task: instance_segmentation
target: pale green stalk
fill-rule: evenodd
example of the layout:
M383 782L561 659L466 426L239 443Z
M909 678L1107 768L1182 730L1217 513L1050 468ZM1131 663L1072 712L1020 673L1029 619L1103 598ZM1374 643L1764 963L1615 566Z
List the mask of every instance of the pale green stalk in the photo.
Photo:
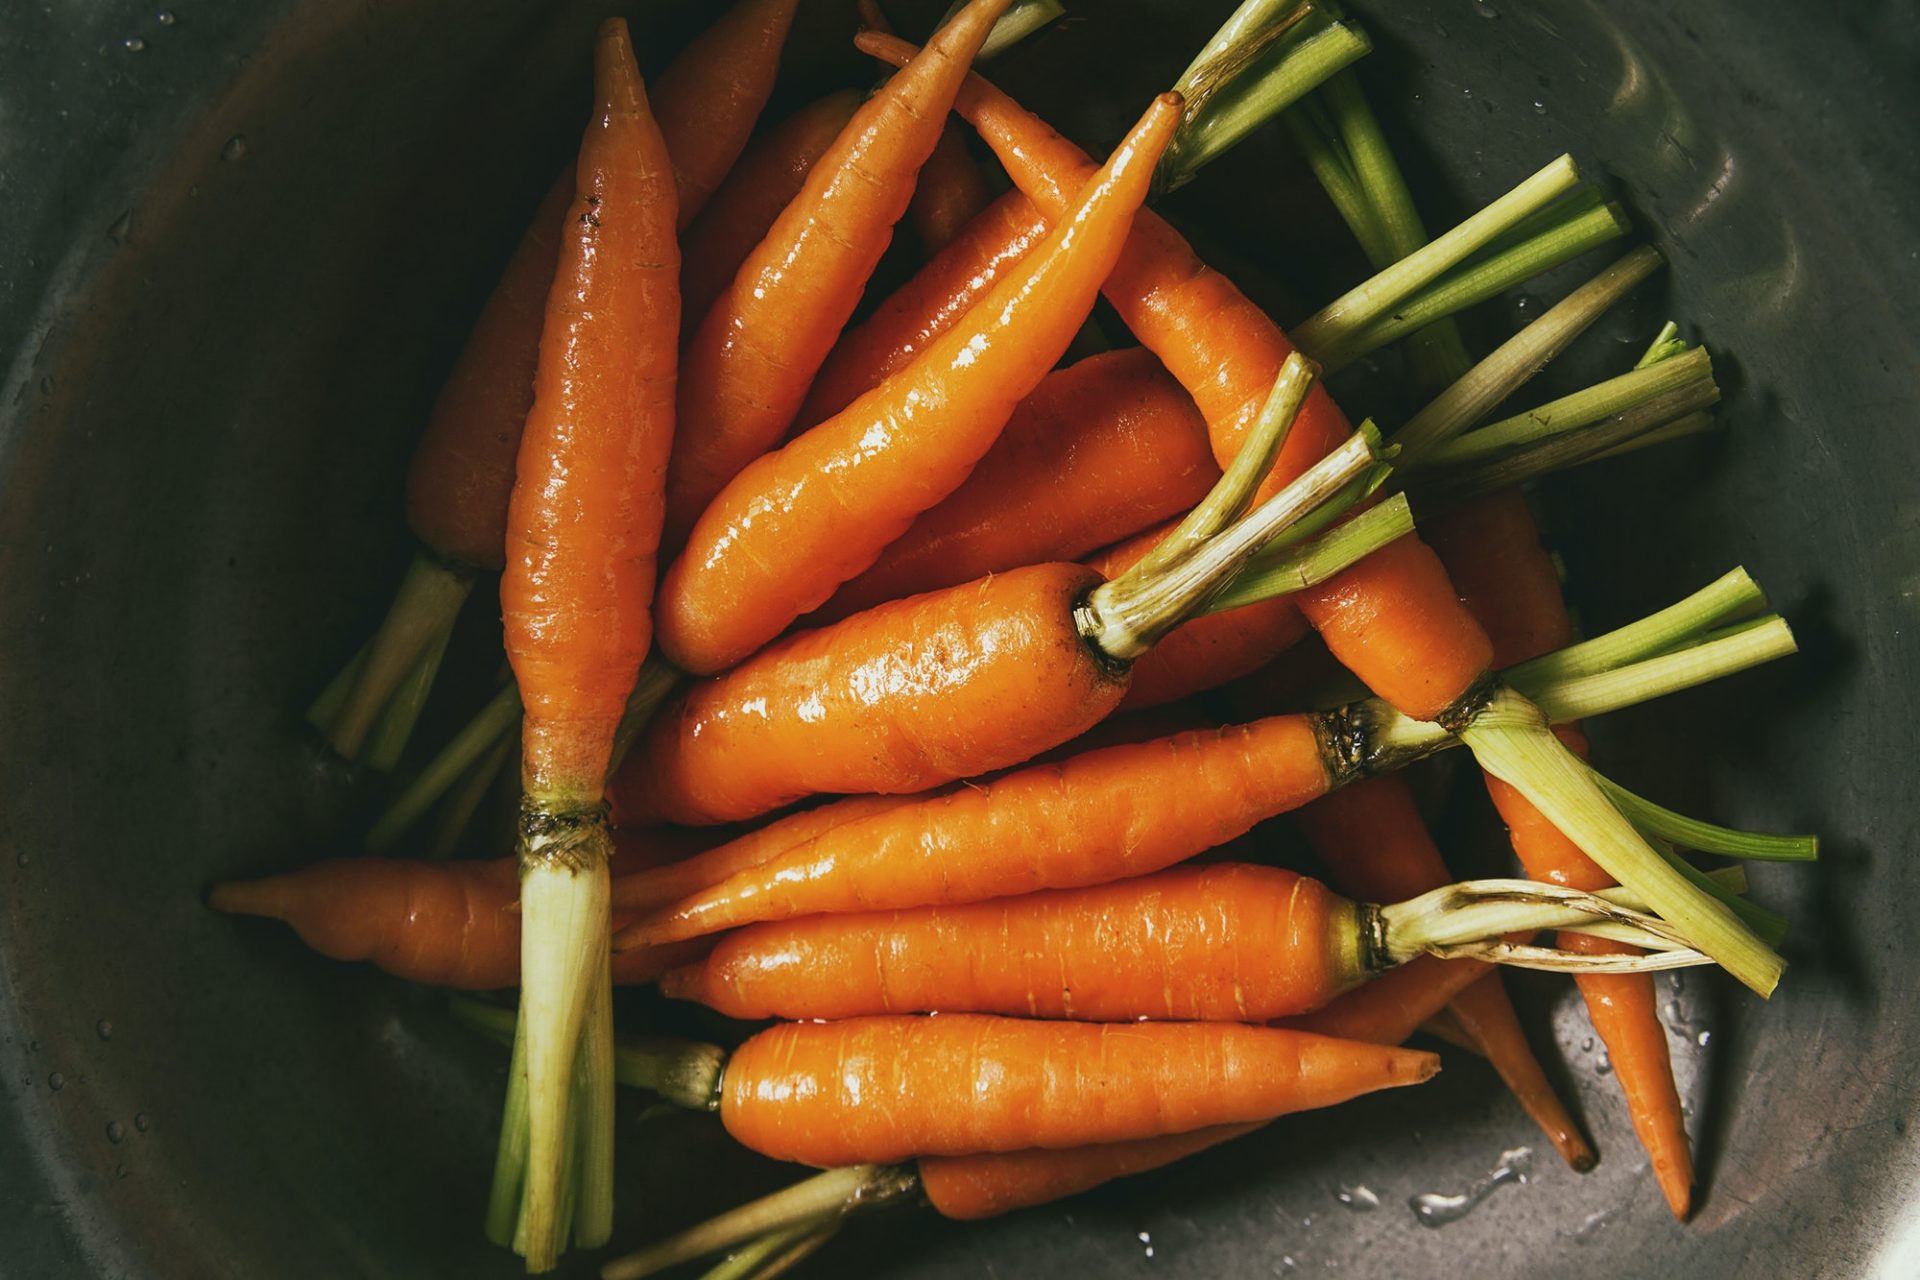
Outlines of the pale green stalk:
M1201 611L1202 617L1302 590L1330 578L1414 529L1412 514L1404 493L1383 501L1310 543L1261 552Z
M435 682L454 629L454 619L449 619L445 627L430 641L382 711L365 746L364 759L368 767L380 773L388 773L398 764Z
M1690 436L1713 431L1718 424L1713 414L1703 412L1689 415L1665 426L1642 434L1614 447L1595 454L1592 461L1614 458L1646 448L1664 444Z
M475 762L487 753L501 738L515 731L520 722L521 708L517 685L510 679L477 715L421 771L384 810L367 834L366 846L371 853L389 850Z
M451 625L475 580L470 571L450 565L422 550L413 558L389 610L367 648L367 656L342 703L325 730L329 742L344 760L357 760L381 712L432 640Z
M1713 625L1766 608L1766 596L1744 567L1738 567L1676 603L1627 625L1503 670L1501 679L1537 700L1540 689L1547 684L1603 672L1664 653L1693 640Z

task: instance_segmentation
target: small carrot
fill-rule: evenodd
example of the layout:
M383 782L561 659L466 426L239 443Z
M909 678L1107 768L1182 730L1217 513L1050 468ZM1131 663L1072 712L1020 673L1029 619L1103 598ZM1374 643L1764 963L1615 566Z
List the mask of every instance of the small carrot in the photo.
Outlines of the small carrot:
M860 102L858 91L847 89L832 92L799 109L779 124L750 141L730 173L682 236L682 300L687 326L696 326L731 282L750 252L764 239L782 211L798 195L812 167L844 129Z
M978 1220L1067 1198L1120 1178L1157 1169L1263 1127L1264 1121L1207 1127L1138 1141L1053 1150L1033 1149L1017 1152L921 1158L916 1163L920 1186L931 1206L945 1218L963 1221Z
M1298 818L1311 843L1343 890L1381 901L1437 889L1451 879L1402 777L1388 776L1360 781L1304 808ZM1547 1079L1524 1034L1498 974L1487 974L1455 996L1448 1006L1479 1043L1511 1092L1571 1167L1582 1172L1594 1166L1594 1153Z
M954 491L992 445L1016 407L1066 349L1122 243L1158 158L1179 118L1178 98L1158 99L1044 244L951 331L892 378L833 418L734 475L696 524L684 549L664 576L659 599L661 649L678 667L700 674L723 670L754 652L864 569L923 512ZM996 0L975 0L965 14Z
M834 621L880 603L1042 561L1070 560L1192 507L1221 476L1207 445L1205 427L1190 399L1143 348L1097 355L1048 374L1016 410L1001 436L961 487L923 515L867 569L806 618L810 626ZM1104 577L1122 569L1094 562ZM1143 658L1137 684L1155 659Z
M832 146L809 171L799 195L789 204L688 339L679 402L682 437L673 457L667 519L669 542L678 542L733 477L780 438L799 407L814 374L855 305L909 200L916 174L937 142L961 76L1010 0L973 0L929 42L924 56L895 76L860 107Z
M336 961L367 960L385 972L415 983L465 990L517 987L520 975L520 915L514 908L518 885L514 859L436 862L394 858L354 858L322 861L289 873L215 886L208 901L215 910L282 920L312 949ZM672 966L697 958L682 948L623 952L613 960L613 981L625 984L648 984Z
M1486 940L1469 915L1478 887L1453 884L1387 907L1354 903L1291 871L1240 863L1215 863L1080 889L1056 890L959 905L826 916L751 926L724 937L709 956L663 976L661 990L737 1018L833 1019L886 1013L977 1012L1089 1021L1176 1020L1264 1022L1317 1008L1340 993L1429 950L1455 948Z
M662 73L652 87L656 121L672 161L677 200L677 225L685 229L726 177L741 154L772 91L782 49L794 16L798 0L740 0L718 20L698 35Z
M600 1125L611 1126L610 972L606 959L610 843L601 796L617 726L650 638L648 615L673 414L679 307L674 183L666 147L651 115L623 20L603 23L594 48L596 110L575 165L577 186L543 329L534 400L523 434L508 519L508 560L500 587L506 647L524 704L521 829L523 1037L528 1107L524 1196L528 1268L537 1272L555 1265L563 1229L562 1176L577 1057L583 1043L583 1184L574 1214L576 1239L594 1243L611 1231L611 1144L600 1141Z
M978 162L971 156L959 126L949 122L922 172L907 213L923 252L930 256L939 252L994 199L994 195Z
M1329 1106L1368 1092L1423 1082L1439 1069L1434 1054L1227 1023L1157 1023L1113 1026L952 1015L937 1017L882 1017L777 1026L743 1043L729 1058L717 1092L722 1123L741 1144L770 1157L825 1166L901 1160L906 1157L1078 1146L1140 1139Z

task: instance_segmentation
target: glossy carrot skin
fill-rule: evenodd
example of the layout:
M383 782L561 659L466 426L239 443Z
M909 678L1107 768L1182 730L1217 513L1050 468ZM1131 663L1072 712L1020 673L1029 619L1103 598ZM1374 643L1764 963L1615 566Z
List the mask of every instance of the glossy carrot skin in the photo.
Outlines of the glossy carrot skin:
M907 213L924 254L936 254L948 244L960 230L992 202L993 194L979 165L969 153L961 128L950 121L924 166Z
M685 324L696 327L734 277L749 254L764 239L783 210L798 195L812 167L844 129L860 102L858 91L846 89L822 96L750 142L733 168L683 234L681 285Z
M514 859L436 863L388 857L325 860L289 873L217 886L209 899L216 910L281 919L314 951L338 961L369 961L387 973L419 984L469 990L509 988L519 985L521 917L512 909L518 884ZM683 946L625 951L614 958L614 982L632 984L650 983L668 969L698 957Z
M1188 397L1149 352L1134 348L1090 357L1049 374L1019 406L1000 437L962 486L918 519L870 568L846 584L806 620L811 626L839 619L882 602L1035 563L1072 560L1175 514L1183 514L1202 499L1220 475L1208 448L1204 422ZM1118 570L1094 564L1107 577Z
M739 471L777 442L794 418L815 372L852 312L909 201L916 174L939 140L954 93L975 53L1010 0L975 0L937 34L920 57L861 105L835 142L808 173L799 195L791 202L687 340L679 407L683 436L673 460L667 518L670 541L678 542L702 511Z
M1217 1126L1131 1142L1051 1150L1033 1149L1004 1153L922 1158L916 1163L921 1187L932 1207L943 1216L955 1220L977 1220L1070 1197L1124 1176L1150 1171L1261 1128L1266 1122L1256 1122Z
M988 205L916 274L886 298L871 316L843 333L819 371L794 424L801 430L834 416L860 396L900 370L963 317L1047 236L1051 224L1017 191L1009 191Z
M522 766L529 793L597 798L626 696L650 642L649 608L659 536L665 466L672 438L678 319L678 255L670 162L624 39L596 43L596 80L610 95L585 139L544 326L534 401L521 442L508 522L508 560L500 585L506 646L526 710Z
M1134 663L1133 681L1121 709L1130 711L1161 706L1227 683L1265 667L1307 634L1307 624L1290 596L1279 596L1227 611L1192 619L1171 631ZM1171 521L1128 538L1088 558L1086 562L1109 579L1138 561L1174 527Z
M613 778L609 797L621 825L706 825L755 817L815 793L907 793L1010 766L1082 732L1109 714L1125 694L1127 673L1108 664L1078 635L1072 611L1100 578L1080 565L1037 565L878 607L828 627L792 634L721 677L694 683L655 716L640 744Z
M658 77L651 89L658 126L672 160L678 202L677 225L687 227L738 160L773 88L783 47L798 0L740 0L693 40Z
M905 368L836 416L740 471L706 510L663 580L659 603L661 648L676 665L700 675L726 669L761 647L872 564L921 514L957 489L999 436L1014 411L1066 349L1116 256L1180 114L1177 95L1157 100L1047 240L963 320Z
M548 191L477 321L439 394L409 466L406 481L406 508L409 525L423 544L447 560L479 569L497 570L504 565L507 510L521 434L533 402L539 335L559 253L562 224L574 195L574 172L570 164Z
M873 1014L924 1012L975 1012L1106 1022L1148 1019L1261 1022L1314 1008L1365 977L1356 954L1359 926L1351 905L1315 881L1277 868L1228 863L1186 868L1090 888L1051 891L962 905L826 916L753 926L726 935L708 958L665 975L661 989L670 997L697 1001L734 1018L834 1019Z
M1156 871L1232 839L1262 820L1323 795L1334 783L1312 720L1292 715L1091 751L1056 764L1030 766L981 784L957 787L827 831L646 920L648 941L682 937L746 923L820 913L895 909L974 902L1046 889L1085 887Z
M1537 527L1519 491L1505 491L1472 502L1435 521L1435 542L1470 609L1485 623L1501 664L1523 661L1569 642L1573 633L1554 566L1539 541ZM1660 1188L1676 1218L1685 1220L1691 1208L1692 1159L1652 974L1577 976L1591 1021L1610 1051L1638 1138L1648 1152ZM1489 776L1485 782L1524 869L1534 878L1584 889L1609 887L1612 880L1512 787ZM1627 945L1562 933L1561 947L1596 954L1634 951ZM1575 726L1561 726L1555 732L1583 758L1587 744Z
M753 1037L733 1053L722 1078L720 1115L729 1132L745 1146L771 1157L829 1167L932 1156L1130 1141L1329 1106L1377 1089L1422 1082L1439 1069L1432 1054L1229 1023L1156 1023L1108 1026L947 1014L939 1017L886 1017L781 1025Z

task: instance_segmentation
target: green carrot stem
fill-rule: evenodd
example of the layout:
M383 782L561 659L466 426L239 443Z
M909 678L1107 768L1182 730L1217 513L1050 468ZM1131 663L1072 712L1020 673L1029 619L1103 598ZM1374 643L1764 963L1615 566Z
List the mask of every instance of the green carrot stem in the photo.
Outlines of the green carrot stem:
M497 1145L495 1168L489 1196L485 1230L488 1240L503 1248L513 1245L520 1211L527 1156L525 1040L518 1032L519 1019L517 1013L493 1009L471 1000L455 1001L455 1014L477 1026L488 1026L479 1019L505 1019L504 1033L512 1045L504 1112Z
M767 1260L757 1269L750 1273L750 1280L773 1280L787 1273L825 1246L838 1234L839 1221L831 1221L797 1238L789 1237L786 1247ZM719 1268L715 1268L704 1280L718 1280Z
M1798 651L1788 624L1777 616L1726 637L1643 660L1632 665L1562 681L1540 688L1536 701L1555 723L1587 719L1735 673Z
M1340 130L1320 94L1313 94L1294 106L1282 117L1290 134L1319 183L1361 247L1363 254L1377 271L1397 260L1387 229L1381 223L1381 215L1369 193L1363 189Z
M381 713L365 747L365 764L379 773L390 773L399 762L432 689L454 630L454 619L449 619L446 626L430 640Z
M1115 580L1132 586L1165 571L1196 552L1245 514L1257 491L1271 469L1316 378L1316 367L1297 352L1290 353L1281 367L1269 395L1222 478L1172 531Z
M510 679L477 715L437 754L390 804L370 828L365 844L371 853L388 851L474 763L487 753L501 738L511 735L520 721L521 707L517 687Z
M975 58L975 62L985 62L997 57L1061 17L1066 12L1058 0L1015 0L989 32ZM956 0L942 20L942 25L964 6L966 0Z
M1203 608L1274 536L1330 500L1337 498L1349 483L1371 469L1377 460L1377 438L1364 423L1351 437L1257 509L1182 560L1144 581L1111 580L1094 588L1076 611L1076 623L1085 640L1116 661L1131 661L1151 648L1160 638Z
M390 609L369 644L366 661L327 730L328 741L345 760L357 760L380 713L431 640L450 625L475 581L471 571L450 565L423 550L417 553L403 578Z
M1372 44L1362 31L1335 21L1315 30L1295 30L1259 52L1227 80L1209 82L1204 68L1199 76L1178 86L1188 99L1187 111L1155 174L1160 190L1169 191L1186 184L1205 166L1335 74L1369 52Z
M1614 889L1590 892L1522 879L1485 879L1446 885L1402 902L1371 908L1379 923L1374 933L1375 965L1389 968L1423 954L1452 955L1461 947L1493 941L1503 935L1572 927L1593 921L1608 921L1633 927L1676 948L1690 946L1689 941L1668 924L1647 912L1635 893Z
M1766 597L1758 584L1743 567L1737 567L1684 599L1634 622L1503 670L1502 679L1535 697L1543 685L1610 670L1666 652L1691 641L1716 624L1766 607Z
M602 1280L635 1280L768 1234L800 1228L812 1230L852 1212L899 1202L917 1193L919 1180L911 1167L866 1164L825 1171L774 1193L738 1207L610 1263L601 1269Z
M1705 349L1695 348L1679 355L1628 372L1431 447L1419 461L1419 467L1447 468L1475 463L1544 439L1585 427L1699 381L1712 381L1711 358Z
M1676 322L1667 320L1633 367L1637 370L1646 368L1685 353L1689 348L1687 343L1678 337L1678 327Z
M1313 0L1244 0L1225 21L1220 25L1183 71L1172 87L1184 95L1197 86L1221 77L1220 66L1230 60L1244 61L1249 55L1247 51L1264 40L1269 41L1289 32L1298 24L1319 11Z
M1423 328L1441 318L1465 310L1623 235L1628 225L1622 212L1614 205L1603 205L1516 245L1478 258L1395 306L1390 313L1361 329L1346 331L1324 346L1306 349L1321 360L1330 375L1366 355Z
M1711 413L1702 412L1688 415L1669 424L1641 434L1623 443L1595 454L1588 461L1597 461L1616 457L1690 436L1713 431L1719 423Z
M577 1131L574 1147L576 1201L571 1215L574 1243L583 1248L599 1248L612 1237L614 1209L615 1071L610 950L600 953L575 1064L573 1107Z
M434 820L433 828L425 847L425 857L431 860L441 860L451 857L461 844L477 810L484 801L519 745L517 736L507 732L501 736L486 753L462 774L457 784L449 791Z
M1396 494L1308 544L1263 550L1201 611L1204 616L1302 590L1323 581L1413 530L1413 517L1405 494Z
M346 665L338 671L307 709L305 715L306 720L324 735L343 706L349 690L357 683L364 668L371 641L363 643Z
M760 1280L782 1273L793 1265L785 1260L796 1250L817 1241L798 1256L802 1259L830 1239L838 1227L830 1219L825 1226L805 1224L763 1236L736 1249L701 1275L700 1280Z
M1684 847L1727 857L1758 861L1807 862L1819 859L1819 841L1817 835L1791 836L1739 831L1682 815L1637 795L1603 776L1598 781L1612 802L1642 831Z
M1402 465L1421 466L1428 452L1466 430L1531 377L1631 289L1663 264L1659 254L1650 248L1640 248L1612 264L1514 335L1415 415L1393 436Z
M1735 886L1722 878L1728 869L1703 873L1659 837L1648 835L1648 842L1669 864L1673 869L1704 892L1718 900L1731 911L1768 946L1778 947L1788 934L1788 922L1784 917L1742 896L1745 889L1744 879Z
M1376 324L1394 319L1390 313L1457 267L1518 223L1573 188L1580 178L1571 158L1563 155L1451 230L1394 263L1316 313L1292 332L1296 347L1311 353L1343 350L1341 339L1370 331Z

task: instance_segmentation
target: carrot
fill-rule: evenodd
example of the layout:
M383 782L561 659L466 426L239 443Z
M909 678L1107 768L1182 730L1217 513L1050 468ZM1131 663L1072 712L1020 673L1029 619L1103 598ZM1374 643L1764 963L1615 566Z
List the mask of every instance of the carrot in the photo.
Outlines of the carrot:
M733 168L683 235L681 287L684 317L689 325L696 325L731 282L750 252L764 239L780 214L799 193L812 167L844 129L861 101L856 90L844 89L822 96L750 142Z
M1438 1058L1427 1053L1226 1023L1164 1023L1112 1026L952 1015L937 1017L883 1017L778 1026L748 1040L732 1053L720 1084L720 1116L731 1136L768 1157L831 1166L927 1155L1069 1147L1146 1138L1329 1106L1378 1089L1420 1083L1438 1071Z
M1178 98L1157 100L1051 236L959 324L904 369L834 418L743 469L714 499L663 580L660 596L662 650L680 667L702 675L727 668L759 648L865 568L924 511L954 491L991 446L1017 406L1065 350L1110 266L1179 115ZM975 0L965 13L998 0Z
M1434 949L1480 942L1467 906L1439 906L1433 893L1386 906L1358 905L1291 871L1239 863L1215 863L1085 888L1049 891L960 905L825 916L748 927L724 938L710 955L662 977L662 991L737 1018L830 1019L886 1013L967 1011L1089 1021L1183 1020L1263 1022L1313 1009L1378 973ZM1441 885L1438 893L1461 905L1477 899L1477 886Z
M1556 572L1521 493L1513 489L1474 501L1441 518L1435 544L1454 572L1469 607L1486 622L1500 654L1516 661L1532 658L1572 633ZM1650 974L1587 975L1577 977L1590 1017L1614 1061L1635 1130L1652 1163L1657 1182L1674 1216L1684 1222L1691 1208L1692 1161L1685 1123ZM1514 849L1530 876L1586 889L1607 887L1613 880L1509 785L1489 775L1486 786L1509 830ZM1561 945L1591 954L1634 953L1634 949L1618 942L1563 936ZM1559 731L1571 749L1584 757L1587 744L1576 728L1564 725Z
M1063 1199L1119 1178L1156 1169L1263 1127L1265 1121L1209 1127L1132 1142L1086 1146L1056 1150L1031 1149L1019 1152L920 1158L916 1163L920 1186L931 1206L945 1218L965 1221L978 1220Z
M1311 843L1344 891L1379 900L1401 898L1439 887L1451 879L1402 777L1388 776L1363 780L1302 809L1298 818ZM1499 976L1489 973L1456 994L1448 1006L1480 1045L1512 1093L1571 1167L1581 1172L1593 1167L1595 1155L1554 1090L1528 1044Z
M385 972L415 983L465 990L483 990L517 986L520 974L520 915L513 908L518 885L514 859L444 862L381 858L330 859L288 873L216 886L208 899L214 910L283 920L313 950L338 961L368 960ZM675 965L696 958L680 948L623 952L613 960L613 981L625 984L647 984Z
M688 339L679 402L682 438L673 458L667 516L669 542L679 542L708 504L742 468L779 439L803 400L808 384L855 305L911 195L916 173L935 147L961 76L1010 0L973 0L928 45L925 53L861 105L833 145L810 170L800 191Z
M1415 537L1404 539L1296 597L1302 612L1344 664L1404 714L1455 724L1482 765L1513 783L1621 882L1632 884L1700 948L1760 995L1771 993L1784 964L1734 913L1664 861L1614 808L1589 771L1553 738L1537 708L1491 680L1492 644L1459 600L1436 556ZM1217 457L1231 456L1257 412L1259 386L1292 348L1283 332L1222 277L1206 268L1168 223L1146 210L1139 218L1103 290L1128 325L1194 396L1208 421ZM1064 195L1090 163L1082 152L978 77L970 75L955 100L956 109L979 129L1020 189L1051 217L1064 208ZM1345 423L1329 398L1310 398L1266 483L1280 485L1338 438ZM859 46L894 63L912 55L912 46L874 33L862 33Z
M504 567L508 506L521 434L532 403L538 347L547 296L560 252L561 225L576 191L571 164L550 187L448 376L409 466L406 484L406 518L427 554L417 558L337 711L322 729L344 758L358 758L377 718L437 635L449 629L477 574ZM653 96L674 161L681 218L690 217L734 160L769 94L796 0L745 0L682 50L663 73ZM431 669L418 696L431 684Z
M962 486L924 514L867 569L806 618L811 626L831 622L883 602L1043 561L1074 559L1152 523L1191 508L1221 476L1207 446L1205 427L1190 399L1148 352L1136 348L1094 356L1048 374L1016 410L1001 436ZM1104 577L1119 570L1094 562ZM1142 673L1154 662L1143 658Z
M781 53L798 0L740 0L717 21L698 35L662 73L652 87L656 123L670 156L678 202L677 226L686 227L734 167L773 88Z
M649 641L649 605L663 500L663 480L672 431L679 302L674 186L665 145L650 112L623 20L601 26L594 50L596 109L576 165L577 187L543 330L534 402L523 433L508 521L508 562L500 585L506 647L524 704L521 831L522 969L527 1118L524 1198L528 1267L551 1268L560 1248L562 1172L577 1050L587 1045L580 1102L583 1161L575 1234L585 1244L611 1230L611 1147L599 1130L611 1124L610 973L606 959L610 841L601 796L617 725Z
M900 370L969 312L1048 235L1050 224L1018 191L1011 191L992 201L906 283L890 294L868 318L844 332L819 370L793 425L800 430L837 415L865 392Z
M908 209L908 218L925 255L936 254L954 239L955 235L995 198L979 165L972 157L959 127L949 122L924 166Z

